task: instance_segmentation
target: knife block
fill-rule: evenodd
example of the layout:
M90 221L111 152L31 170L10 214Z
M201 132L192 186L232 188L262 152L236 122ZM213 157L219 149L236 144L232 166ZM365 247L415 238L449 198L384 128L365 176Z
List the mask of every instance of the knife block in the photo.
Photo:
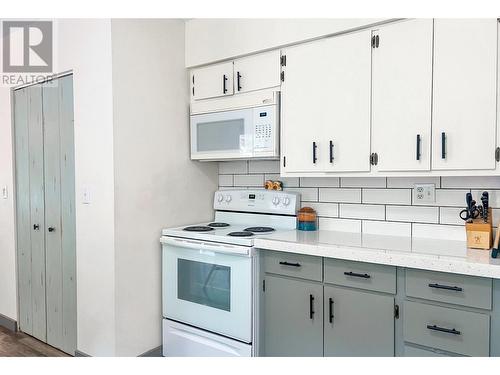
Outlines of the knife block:
M492 220L492 210L490 207L488 210L488 221L486 224L482 218L474 219L472 223L466 223L467 247L476 249L480 249L489 250L492 246L493 235Z

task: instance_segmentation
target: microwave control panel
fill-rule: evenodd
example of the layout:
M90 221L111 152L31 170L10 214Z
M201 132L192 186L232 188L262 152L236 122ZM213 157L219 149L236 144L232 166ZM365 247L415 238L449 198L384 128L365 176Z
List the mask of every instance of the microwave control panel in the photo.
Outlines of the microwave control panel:
M262 107L254 109L254 147L255 151L265 151L272 150L274 147L275 134L274 133L276 130L274 125L275 123L274 117L275 111L270 110L270 107Z

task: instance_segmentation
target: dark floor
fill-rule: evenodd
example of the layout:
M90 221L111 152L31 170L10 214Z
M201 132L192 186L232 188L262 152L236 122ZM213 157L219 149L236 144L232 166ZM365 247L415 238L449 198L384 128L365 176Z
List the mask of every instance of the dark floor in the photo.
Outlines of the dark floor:
M5 328L0 326L0 357L67 357L68 355L32 337L20 332L13 332Z

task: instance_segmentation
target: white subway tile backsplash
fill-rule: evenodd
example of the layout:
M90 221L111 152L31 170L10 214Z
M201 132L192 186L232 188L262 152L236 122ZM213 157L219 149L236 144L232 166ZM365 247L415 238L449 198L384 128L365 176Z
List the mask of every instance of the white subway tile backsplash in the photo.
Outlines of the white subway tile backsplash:
M257 174L253 175L234 175L234 186L242 186L263 187L264 183L264 175L262 174Z
M440 207L440 217L439 224L462 225L462 226L466 223L459 217L460 211L464 209L461 207Z
M339 215L341 218L360 219L385 220L385 206L381 205L355 204L340 204Z
M303 187L339 187L340 182L339 178L333 177L301 177L300 180L300 186Z
M280 169L279 160L252 160L248 162L248 173L267 173L278 174L280 173Z
M421 238L443 240L447 240L466 241L466 232L463 226L441 225L421 224L414 223L412 226L412 233L414 238Z
M278 180L282 182L284 188L289 187L299 187L299 178L297 177L282 177L281 178L279 174L265 174L265 180L271 180L275 181Z
M318 217L338 217L338 211L339 207L337 203L312 202L303 202L301 207L310 207L317 211Z
M481 196L484 191L487 191L489 195L489 206L493 208L500 208L500 190L494 190L490 189L486 190L482 189L483 190L474 190L472 191L473 199L476 200L477 204L481 204L481 199L480 201ZM464 198L464 208L465 206L465 196Z
M397 236L410 237L411 235L411 223L402 223L379 221L373 221L363 220L362 225L362 229L363 233L377 235Z
M344 177L340 179L340 187L352 187L373 188L386 188L386 177Z
M406 204L411 205L411 189L363 189L362 194L362 203L377 204L399 204L403 205Z
M440 188L440 177L387 177L387 188L413 188L415 184L435 184L436 188Z
M361 203L361 189L336 188L319 188L319 200L325 202L351 203Z
M318 189L316 188L286 188L283 190L291 192L296 192L301 194L301 200L304 201L318 201Z
M352 232L356 233L361 232L361 220L355 220L332 218L323 218L321 217L318 219L319 229L324 230L336 231L343 232Z
M386 206L386 220L391 221L415 222L428 223L438 223L439 213L439 207L427 207L405 206Z
M220 174L218 183L220 187L228 187L233 186L233 175L224 175Z
M227 161L225 162L219 162L219 174L244 174L248 173L248 162L246 161Z
M460 177L453 176L451 177L441 177L442 188L463 188L468 189L472 188L483 189L500 189L500 176L488 176L478 177L474 176Z
M436 198L435 203L424 203L420 204L415 197L415 189L413 189L413 205L427 205L438 206L461 207L466 207L465 198L466 194L469 190L442 189L435 189Z

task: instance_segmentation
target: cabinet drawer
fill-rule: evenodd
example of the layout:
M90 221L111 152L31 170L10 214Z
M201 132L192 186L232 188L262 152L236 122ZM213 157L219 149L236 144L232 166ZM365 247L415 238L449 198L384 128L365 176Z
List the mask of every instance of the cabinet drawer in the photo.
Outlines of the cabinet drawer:
M324 269L325 277L325 282L333 284L363 289L390 293L395 294L396 290L396 267L368 263L331 259L325 259L325 265Z
M266 251L264 258L264 268L265 272L270 273L318 281L322 281L322 258L313 256L271 251Z
M422 348L413 346L406 344L404 348L404 356L407 357L451 357L458 356L460 355L448 353L434 349L428 348Z
M492 309L492 279L437 272L411 269L406 269L406 295L409 296L447 303L486 309Z
M490 319L489 315L430 305L415 302L405 301L403 314L404 318L404 340L413 343L464 355L471 356L489 356L489 341Z

